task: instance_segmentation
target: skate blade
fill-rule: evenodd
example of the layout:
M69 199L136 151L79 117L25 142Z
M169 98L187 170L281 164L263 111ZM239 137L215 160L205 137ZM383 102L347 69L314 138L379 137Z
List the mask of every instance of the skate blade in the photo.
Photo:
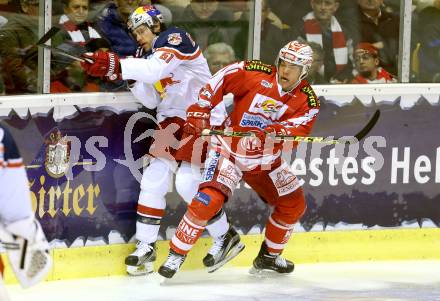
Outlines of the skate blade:
M223 260L212 266L207 268L208 273L212 273L219 269L221 267L234 258L241 252L242 252L245 247L246 246L242 243L240 242L234 246L228 253L227 255Z
M149 274L153 272L154 270L154 262L148 262L138 266L133 266L127 265L126 268L128 275L133 276L141 276Z
M285 277L289 275L291 274L289 273L279 273L275 271L268 269L258 269L253 266L248 270L249 274L258 278L272 278Z

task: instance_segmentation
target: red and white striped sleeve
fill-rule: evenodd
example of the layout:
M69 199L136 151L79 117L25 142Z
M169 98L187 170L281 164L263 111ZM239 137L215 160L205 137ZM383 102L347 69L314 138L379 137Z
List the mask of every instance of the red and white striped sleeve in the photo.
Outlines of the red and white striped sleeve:
M318 99L312 89L309 85L304 85L306 86L301 87L296 96L298 97L294 102L302 102L298 109L287 110L282 119L281 123L285 126L291 131L292 135L301 136L309 136L311 132L313 125L315 122L319 112L320 104Z
M245 83L246 71L243 69L244 65L244 61L231 64L218 71L199 92L199 101L209 101L213 109L211 111L211 125L221 125L227 116L226 105L224 101L224 96L230 93L238 97L247 94L247 89Z

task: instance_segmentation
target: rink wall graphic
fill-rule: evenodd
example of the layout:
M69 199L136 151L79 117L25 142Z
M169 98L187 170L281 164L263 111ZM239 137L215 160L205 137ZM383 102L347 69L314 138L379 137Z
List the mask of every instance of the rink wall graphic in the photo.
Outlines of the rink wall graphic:
M349 260L421 259L437 258L440 253L440 174L439 104L440 86L426 85L353 85L349 86L315 86L322 105L321 112L313 133L317 136L340 136L354 134L365 124L376 109L380 109L383 115L368 138L360 144L343 149L315 144L300 144L294 153L284 152L283 156L304 182L308 211L295 228L296 232L284 254L298 263ZM153 112L147 111L134 102L130 94L93 93L3 97L0 103L0 118L16 137L27 167L32 195L33 207L51 242L55 264L49 276L49 280L124 274L123 258L133 249L133 236L135 229L135 210L143 161L142 157L148 148L154 123L149 117ZM233 223L243 235L246 250L230 264L237 266L248 266L258 251L269 210L247 186L242 184L225 207ZM167 213L160 231L162 239L169 239L186 207L170 186ZM202 238L185 264L184 269L201 268L201 258L209 247L209 239ZM159 245L159 265L167 254L168 241L161 241ZM14 281L7 268L6 281Z
M285 152L284 157L292 166L297 176L304 181L308 210L296 228L296 232L351 229L434 227L440 226L440 143L438 131L440 111L438 87L430 87L411 89L404 85L400 88L380 86L335 89L331 86L318 86L316 90L322 106L313 134L317 136L342 136L356 133L369 119L377 108L382 112L379 122L362 143L343 148L318 144L300 144L294 153ZM19 97L3 102L0 107L1 119L15 136L28 168L34 210L53 245L57 247L120 243L129 241L134 236L137 197L139 192L140 168L155 124L150 111L141 108L126 94L105 95L103 100L96 93L84 100L84 95L67 95L57 99L47 96L30 104ZM236 191L226 207L233 224L244 234L261 234L269 210L245 184ZM168 196L168 211L161 227L161 238L169 239L175 226L187 207L171 186ZM141 141L133 142L149 128L149 134Z

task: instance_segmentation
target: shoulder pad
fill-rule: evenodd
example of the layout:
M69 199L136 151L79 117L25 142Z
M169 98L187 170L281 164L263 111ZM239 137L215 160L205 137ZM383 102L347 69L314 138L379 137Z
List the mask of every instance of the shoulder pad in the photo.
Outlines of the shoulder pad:
M161 32L154 44L155 49L163 47L173 48L177 50L182 53L189 54L194 53L198 49L198 45L194 41L190 35L190 34L183 30L179 28L175 27L171 27L165 31Z
M313 89L312 88L309 84L307 84L302 87L301 87L300 91L304 93L307 97L308 105L310 108L318 107L320 106L320 102Z
M244 68L247 71L256 71L263 72L267 74L272 74L273 70L272 66L264 63L259 60L247 60L249 61L245 61Z

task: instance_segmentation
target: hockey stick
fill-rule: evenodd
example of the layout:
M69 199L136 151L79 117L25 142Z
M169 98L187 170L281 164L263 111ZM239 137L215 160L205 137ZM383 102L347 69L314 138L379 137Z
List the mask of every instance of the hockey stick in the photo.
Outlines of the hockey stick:
M377 122L380 116L380 110L376 110L369 122L365 125L363 129L353 136L357 139L343 139L343 137L338 138L334 139L326 139L326 137L312 136L308 136L280 135L275 136L275 140L281 140L303 142L313 143L336 144L351 144L356 143L363 139L371 130ZM220 135L230 137L255 137L255 134L251 132L233 132L229 131L219 130L204 129L202 132L202 136Z
M37 46L42 47L46 49L48 49L58 54L72 59L81 62L87 62L93 64L93 62L91 59L81 58L70 54L61 49L45 44L48 40L52 38L54 35L60 31L60 28L56 26L53 26L50 30L43 35L36 44Z
M50 46L51 45L41 44L37 46L39 46L50 50L58 54L72 59L81 62L87 62L91 64L93 64L93 62L91 59L83 58L78 57L70 54L58 48Z
M37 42L36 45L38 46L44 44L50 39L57 33L60 31L60 27L56 26L54 26L48 30Z

